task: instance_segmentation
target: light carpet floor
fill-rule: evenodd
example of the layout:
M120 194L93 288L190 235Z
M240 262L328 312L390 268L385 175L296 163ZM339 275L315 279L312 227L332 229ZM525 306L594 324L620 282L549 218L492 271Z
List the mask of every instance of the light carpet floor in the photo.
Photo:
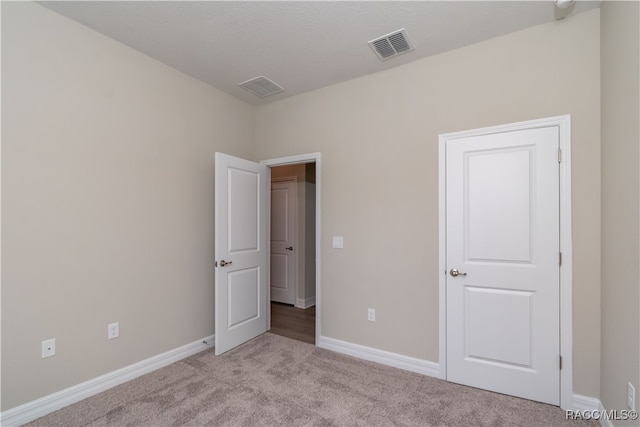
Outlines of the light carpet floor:
M569 426L577 427L598 425L593 421L565 420L565 412L557 407L472 388L350 357L287 338L267 333L217 358L210 349L50 414L32 422L29 426L337 426Z

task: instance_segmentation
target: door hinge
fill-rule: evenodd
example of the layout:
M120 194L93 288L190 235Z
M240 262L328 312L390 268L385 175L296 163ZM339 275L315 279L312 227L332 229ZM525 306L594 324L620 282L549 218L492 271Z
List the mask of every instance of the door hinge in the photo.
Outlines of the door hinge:
M559 359L559 368L561 371L562 367L562 357L560 354Z
M562 159L562 151L559 147L558 152L558 163L561 163Z
M559 265L562 266L562 252L559 252Z

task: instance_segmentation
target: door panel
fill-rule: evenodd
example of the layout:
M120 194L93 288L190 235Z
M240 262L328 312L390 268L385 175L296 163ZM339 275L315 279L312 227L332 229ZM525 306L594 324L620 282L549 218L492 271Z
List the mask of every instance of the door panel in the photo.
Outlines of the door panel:
M464 353L467 360L479 362L490 362L508 365L531 368L531 314L532 292L469 286L465 288L465 349ZM505 325L505 319L510 319L509 323Z
M231 330L253 320L257 319L260 315L259 301L260 295L259 268L250 268L244 270L232 272L228 274L228 287L229 291L228 306L228 329Z
M558 127L548 127L461 138L446 141L446 237L447 270L454 268L463 273L457 276L447 275L447 380L553 404L559 404L559 206Z
M220 153L216 153L215 160L215 247L216 259L215 282L215 354L219 355L265 332L267 327L267 222L266 218L267 194L267 173L266 166Z
M272 294L273 296L274 289L278 290L282 290L286 291L289 287L289 283L287 282L288 258L288 254L271 254L271 269L272 281L271 279Z
M259 235L259 220L258 197L260 189L260 174L252 170L246 170L230 167L227 172L228 180L228 250L229 254L235 254L247 251L259 251L260 236Z
M466 261L529 262L532 225L531 210L531 176L532 146L525 146L514 149L504 149L465 153L465 163L466 175L465 184L466 199L464 204L465 214L465 222L469 225Z
M271 206L272 210L271 221L271 241L278 243L285 243L290 240L289 231L287 225L289 221L288 215L289 211L287 208L289 204L288 195L288 185L283 185L283 183L274 182L272 185L271 194Z

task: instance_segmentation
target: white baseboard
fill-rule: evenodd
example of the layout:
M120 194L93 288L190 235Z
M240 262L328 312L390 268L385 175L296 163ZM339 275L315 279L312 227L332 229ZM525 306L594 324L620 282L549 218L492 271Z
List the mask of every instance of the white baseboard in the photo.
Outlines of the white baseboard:
M318 347L345 354L362 359L379 363L385 365L394 367L442 379L439 364L434 362L424 360L402 355L331 338L320 336L316 343ZM600 400L592 397L574 394L572 401L572 411L588 412L585 417L599 417L600 427L613 427L612 422L605 416L600 415L606 412Z
M607 417L607 413L601 401L597 398L575 394L573 396L573 410L583 413L583 418L590 419L597 419L599 422L601 427L613 427L614 425L611 420Z
M596 398L591 397L577 394L573 394L573 399L572 406L574 410L583 411L587 411L598 410L601 405L600 400Z
M439 377L440 372L438 363L428 361L399 354L373 348L331 338L320 336L316 343L318 347L345 354L366 360L414 372L433 377Z
M316 298L315 296L304 299L299 298L296 300L295 307L297 308L306 309L308 308L316 305Z
M214 335L202 339L144 360L65 389L0 413L0 425L7 427L20 426L62 408L148 373L195 354L214 345Z
M601 426L602 427L614 427L614 425L612 421L606 417L601 417L599 421ZM606 413L606 410L600 400L598 398L598 410L602 413Z

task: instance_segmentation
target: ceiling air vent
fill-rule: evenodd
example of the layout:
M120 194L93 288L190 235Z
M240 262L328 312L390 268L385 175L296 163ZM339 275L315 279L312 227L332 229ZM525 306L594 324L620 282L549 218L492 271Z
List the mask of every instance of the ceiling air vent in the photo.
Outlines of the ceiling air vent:
M381 60L385 60L406 52L414 50L414 48L411 43L404 28L375 39L368 42L370 46Z
M280 86L274 82L263 76L259 76L261 77L254 78L237 85L247 90L260 98L264 98L284 91L284 89Z

